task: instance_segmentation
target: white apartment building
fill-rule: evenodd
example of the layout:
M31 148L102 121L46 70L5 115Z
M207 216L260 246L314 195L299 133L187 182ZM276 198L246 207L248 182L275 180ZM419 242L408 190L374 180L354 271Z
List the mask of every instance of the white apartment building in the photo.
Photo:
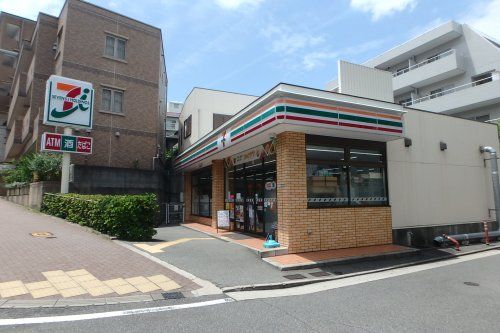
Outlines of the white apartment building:
M447 114L464 118L482 121L500 119L500 44L491 38L475 30L468 25L450 21L422 34L367 61L363 65L391 72L394 95L394 101L408 107ZM338 91L338 85L336 80L327 84L327 90Z

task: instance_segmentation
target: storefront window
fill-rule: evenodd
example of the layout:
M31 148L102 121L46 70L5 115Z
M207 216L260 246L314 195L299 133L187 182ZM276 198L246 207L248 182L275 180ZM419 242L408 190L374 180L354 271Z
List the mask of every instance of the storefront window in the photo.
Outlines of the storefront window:
M206 168L192 174L192 207L191 214L196 215L207 217L211 217L211 208L212 186L212 181L211 168Z
M387 197L385 170L385 144L376 142L323 137L317 136L308 136L306 149L307 165L307 184L308 206L312 208L325 207L383 205L388 204Z

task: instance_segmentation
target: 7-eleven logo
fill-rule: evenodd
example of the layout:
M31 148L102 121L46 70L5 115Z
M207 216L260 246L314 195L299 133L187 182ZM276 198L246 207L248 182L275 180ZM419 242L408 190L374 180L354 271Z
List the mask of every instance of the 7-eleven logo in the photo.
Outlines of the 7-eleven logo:
M89 109L89 103L87 99L90 89L77 86L65 83L58 82L56 85L57 90L66 92L65 96L53 95L52 97L56 99L63 100L62 110L57 110L57 108L53 108L50 112L52 117L57 118L63 118L69 116L77 110L86 111Z

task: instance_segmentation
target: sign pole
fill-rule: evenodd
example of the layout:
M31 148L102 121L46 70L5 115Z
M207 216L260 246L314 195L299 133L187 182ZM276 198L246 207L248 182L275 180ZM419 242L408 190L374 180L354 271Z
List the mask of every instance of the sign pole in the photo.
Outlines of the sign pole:
M69 176L70 170L71 154L68 152L63 152L62 155L61 179L61 194L65 194L69 192ZM72 128L68 127L64 127L64 134L67 135L72 135Z

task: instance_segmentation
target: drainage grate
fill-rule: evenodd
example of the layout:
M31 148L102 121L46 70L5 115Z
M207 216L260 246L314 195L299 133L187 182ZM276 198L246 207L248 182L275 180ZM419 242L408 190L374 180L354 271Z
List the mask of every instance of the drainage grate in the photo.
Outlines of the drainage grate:
M181 299L186 297L181 293L183 292L171 292L169 293L162 293L163 298L166 299Z
M334 271L333 274L336 275L343 275L344 273L340 271Z
M464 282L465 285L469 286L473 286L477 287L481 285L479 283L471 282Z
M34 232L30 233L31 236L39 238L56 238L51 232L47 232L43 231L45 232Z
M283 277L287 279L292 280L304 279L307 277L301 274L292 274L290 275L284 275Z
M327 272L321 271L317 272L309 273L311 275L315 277L321 277L330 276L331 274Z

